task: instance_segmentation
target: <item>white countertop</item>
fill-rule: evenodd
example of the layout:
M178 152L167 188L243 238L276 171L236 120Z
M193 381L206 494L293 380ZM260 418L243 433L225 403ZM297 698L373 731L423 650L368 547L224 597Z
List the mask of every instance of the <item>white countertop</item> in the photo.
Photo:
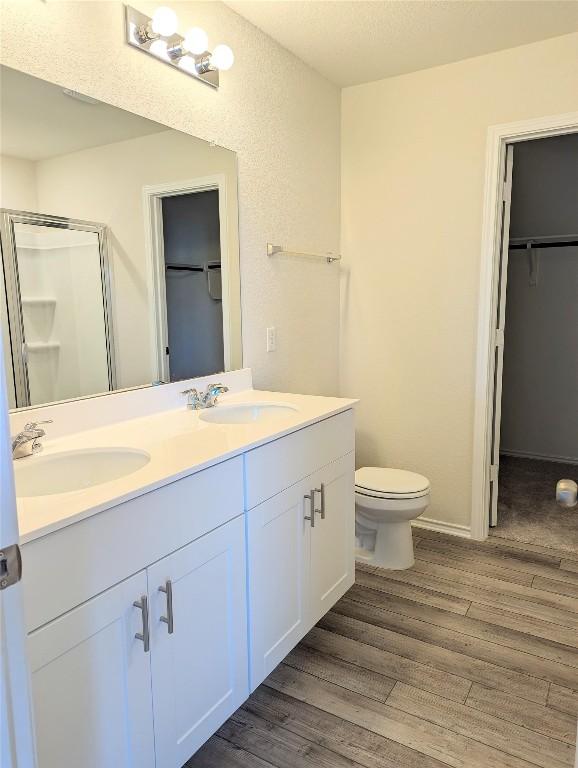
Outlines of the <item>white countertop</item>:
M33 462L42 456L80 449L125 447L145 450L150 456L150 462L139 470L118 479L73 492L35 497L21 497L17 499L20 543L24 544L80 520L240 454L321 420L351 408L357 401L349 399L271 392L249 389L220 397L219 404L276 402L294 406L297 410L279 414L267 419L246 424L214 424L200 420L200 412L181 407L70 434L51 440L44 438L42 453L18 461Z

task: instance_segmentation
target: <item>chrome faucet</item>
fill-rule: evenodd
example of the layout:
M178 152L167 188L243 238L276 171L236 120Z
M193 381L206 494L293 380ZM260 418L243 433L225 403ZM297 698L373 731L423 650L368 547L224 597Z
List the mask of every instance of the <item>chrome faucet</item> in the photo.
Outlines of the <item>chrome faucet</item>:
M228 391L228 387L218 383L208 384L205 391L201 393L195 388L188 389L182 392L183 395L187 395L187 408L193 410L199 410L214 407L217 403L218 396Z
M12 456L14 460L30 456L42 449L42 444L38 441L47 433L38 425L52 423L52 419L43 421L27 423L22 431L12 438Z

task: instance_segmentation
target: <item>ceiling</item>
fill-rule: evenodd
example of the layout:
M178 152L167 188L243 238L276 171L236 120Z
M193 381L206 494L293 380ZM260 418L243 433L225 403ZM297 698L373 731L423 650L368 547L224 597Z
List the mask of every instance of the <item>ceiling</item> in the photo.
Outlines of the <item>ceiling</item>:
M120 109L99 102L87 103L66 95L60 87L6 67L0 67L0 154L35 161L167 130L164 126Z
M334 83L341 86L349 86L428 68L569 33L578 30L578 0L247 0L227 0L226 4Z

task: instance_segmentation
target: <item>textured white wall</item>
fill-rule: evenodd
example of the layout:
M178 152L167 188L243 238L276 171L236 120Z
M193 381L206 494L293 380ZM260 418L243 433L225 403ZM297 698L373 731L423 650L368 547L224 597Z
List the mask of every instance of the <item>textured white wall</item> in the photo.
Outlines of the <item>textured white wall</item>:
M176 3L182 29L197 23L208 31L211 42L226 41L236 53L235 66L222 76L221 90L214 90L124 44L123 5L119 2L42 2L38 0L2 1L1 59L4 64L79 91L238 152L244 364L253 368L256 387L319 393L335 393L338 379L339 270L320 263L266 259L267 240L318 251L339 250L339 125L340 91L222 3ZM265 329L272 324L278 328L277 352L265 353ZM134 2L141 10L151 13L158 4Z
M27 211L35 211L37 202L36 191L36 164L32 161L0 154L0 208L4 208Z
M375 463L414 469L431 478L433 502L427 516L459 525L470 525L476 337L481 226L487 129L489 125L578 110L578 33L441 67L347 89L342 93L342 248L345 255L342 324L342 391L362 399L357 411L359 464Z

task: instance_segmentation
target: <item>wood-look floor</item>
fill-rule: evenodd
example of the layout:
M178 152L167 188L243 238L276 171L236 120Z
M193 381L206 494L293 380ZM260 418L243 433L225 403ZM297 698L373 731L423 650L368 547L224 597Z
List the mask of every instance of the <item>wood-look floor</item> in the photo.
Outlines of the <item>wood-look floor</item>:
M416 536L416 565L408 571L385 571L366 566L358 568L356 584L196 755L187 764L187 768L437 768L452 766L459 768L560 768L573 765L578 711L578 552L573 554L496 538L482 544L420 530Z

